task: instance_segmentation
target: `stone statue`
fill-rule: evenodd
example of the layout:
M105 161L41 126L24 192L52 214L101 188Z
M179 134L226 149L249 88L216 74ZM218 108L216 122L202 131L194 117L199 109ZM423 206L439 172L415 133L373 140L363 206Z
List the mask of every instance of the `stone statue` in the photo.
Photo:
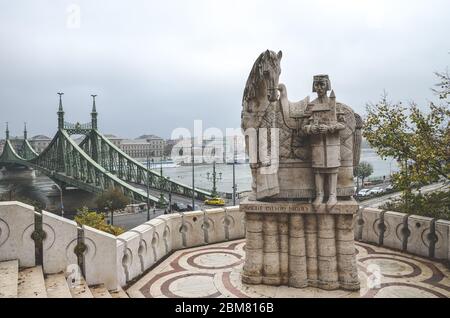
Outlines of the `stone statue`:
M324 196L324 184L327 183L328 187L328 197L327 208L330 209L336 205L337 201L337 181L338 169L340 166L340 138L339 134L341 130L345 129L345 120L341 111L337 107L334 91L333 90L328 98L327 93L331 88L331 84L328 75L315 75L313 83L313 92L317 93L318 97L309 104L305 111L305 117L304 124L301 129L303 133L310 136L312 153L312 166L315 178L315 199L313 205L316 210L322 205Z
M280 113L278 109L278 82L281 71L280 62L282 55L281 50L277 53L268 50L260 54L252 68L245 87L242 102L241 127L244 131L247 155L249 155L252 178L252 190L251 199L261 199L265 197L269 197L279 192L278 179L277 170L272 168L278 163L278 145L272 144L272 140L277 141L276 131L270 128L276 128L277 124L280 120Z
M309 103L309 96L297 102L288 101L286 85L279 83L281 52L266 51L259 56L252 68L244 92L242 116L242 127L246 136L246 147L250 157L252 174L252 195L239 206L246 214L246 256L241 281L250 284L285 285L299 288L309 286L330 290L339 288L351 290L359 289L359 284L354 247L353 218L359 206L354 199L353 168L359 163L362 120L350 107L336 101L334 91L327 95L332 86L327 75L314 76L313 91L319 96ZM261 133L260 130L267 131L270 127L270 133ZM265 147L271 150L260 151Z

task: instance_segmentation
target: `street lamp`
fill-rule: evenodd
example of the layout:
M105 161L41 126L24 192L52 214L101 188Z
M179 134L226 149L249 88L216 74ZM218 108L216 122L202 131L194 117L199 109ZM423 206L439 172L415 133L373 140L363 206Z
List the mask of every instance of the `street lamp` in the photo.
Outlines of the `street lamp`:
M390 172L390 179L392 179L392 163L394 159L395 161L395 158L392 158L390 161L389 167L391 168L389 168Z
M167 179L169 183L169 211L171 214L172 210L172 189L170 181L170 177L167 177Z
M104 207L105 215L109 214L108 213L108 209L109 210L108 206L106 206ZM110 221L110 225L113 225L113 216L111 213Z
M195 209L195 188L194 183L195 179L194 160L194 139L192 139L191 150L191 154L192 172L192 211L196 210Z
M149 155L147 151L147 158L146 165L147 169L146 173L146 177L147 195L147 221L151 220L150 219L150 211L149 194Z
M114 203L110 200L106 202L107 205L105 207L105 211L106 215L109 209L111 213L111 225L114 225L114 211L112 207L112 203Z
M217 162L213 161L213 167L212 178L213 184L212 193L211 193L213 197L217 197L218 196L217 191L216 183L217 181L222 179L222 175L221 171L219 174L219 178L218 176L217 178L215 165L216 163ZM209 176L211 175L209 174L211 173L207 172L207 179L210 180Z
M236 136L234 136L234 146L233 163L233 200L233 206L237 205L236 204L236 192L237 188L235 180L235 166L237 158L237 149Z
M60 192L60 204L61 212L61 216L64 217L64 213L63 198L62 189L59 185L55 183L53 186L53 189L58 189Z

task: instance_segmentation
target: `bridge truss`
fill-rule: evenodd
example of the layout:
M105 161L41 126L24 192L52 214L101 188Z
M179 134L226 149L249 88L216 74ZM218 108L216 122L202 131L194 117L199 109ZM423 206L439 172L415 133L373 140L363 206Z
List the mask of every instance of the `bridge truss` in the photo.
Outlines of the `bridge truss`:
M132 185L131 183L147 186L152 189L169 192L191 198L194 194L195 198L200 200L212 196L210 192L188 186L178 182L170 180L157 172L146 168L146 166L129 156L111 142L97 130L97 114L95 106L95 95L91 115L91 123L85 124L72 124L64 121L64 115L60 94L60 103L58 113L58 131L46 149L38 155L27 139L25 128L24 140L19 150L15 149L9 137L8 128L4 148L0 158L0 166L15 165L25 166L42 172L55 181L65 186L69 185L93 193L101 193L106 190L114 187L119 189L134 202L147 202L147 191ZM82 133L85 137L79 145L69 136ZM156 203L161 199L150 194L148 196L149 201Z

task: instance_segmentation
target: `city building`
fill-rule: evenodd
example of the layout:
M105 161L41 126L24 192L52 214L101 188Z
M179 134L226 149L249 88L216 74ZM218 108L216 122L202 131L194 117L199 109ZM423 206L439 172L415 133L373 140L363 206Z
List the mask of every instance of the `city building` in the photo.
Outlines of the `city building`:
M149 156L160 157L164 156L164 152L166 144L166 141L160 137L155 135L143 135L135 139L138 140L145 140L150 146L150 152L154 155Z
M121 146L121 144L124 139L116 136L112 134L105 134L105 137L115 145L115 146L120 148Z
M164 151L166 143L165 140L160 137L153 135L143 135L135 139L127 139L121 138L111 134L107 134L106 137L116 146L131 157L141 159L145 158L148 156L154 158L160 158L164 156Z
M244 137L240 134L235 136L229 136L217 138L212 137L210 138L203 138L200 147L194 140L194 159L196 164L200 164L202 163L209 164L214 161L217 163L232 163L234 158L235 148L234 141L236 136L236 159L238 163L242 163L246 162ZM192 160L191 151L191 142L192 138L186 139L181 138L176 140L168 140L166 145L170 145L170 153L172 154L172 158L178 163L185 164L190 164Z
M37 135L28 140L30 144L37 153L41 153L50 143L52 139L47 136L43 135Z

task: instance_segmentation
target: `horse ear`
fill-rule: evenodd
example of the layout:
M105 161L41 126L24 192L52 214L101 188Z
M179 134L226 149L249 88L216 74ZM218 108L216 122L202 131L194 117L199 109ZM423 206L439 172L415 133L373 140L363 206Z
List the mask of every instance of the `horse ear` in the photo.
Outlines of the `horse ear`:
M277 54L278 60L281 60L282 56L282 51L280 50Z

